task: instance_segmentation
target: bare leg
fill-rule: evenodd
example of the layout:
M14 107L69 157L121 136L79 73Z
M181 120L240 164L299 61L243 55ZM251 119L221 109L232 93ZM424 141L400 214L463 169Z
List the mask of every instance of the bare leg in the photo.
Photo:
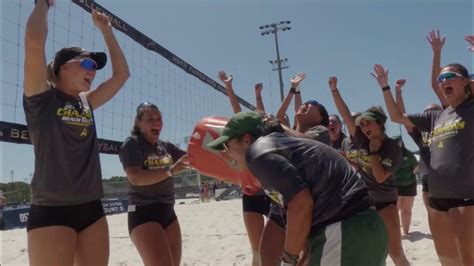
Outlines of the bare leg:
M260 260L259 256L260 252L259 250L261 237L263 232L264 226L264 219L263 215L258 213L252 212L244 212L243 215L245 225L253 253L252 266L256 266L260 265Z
M170 248L165 231L159 223L153 222L149 222L138 226L133 229L131 234L131 238L141 257L145 266L150 266L161 265L165 266L174 265L172 256Z
M378 212L380 216L384 222L387 229L389 241L389 254L395 265L399 266L403 266L410 265L409 262L404 253L401 240L400 226L400 222L398 214L397 206L388 206Z
M273 265L277 265L279 262L279 257L282 255L284 246L285 238L285 230L281 227L275 222L270 219L266 224L264 229L260 246L261 264L262 266Z
M74 261L74 255L77 235L75 230L69 227L61 226L49 226L30 230L28 233L28 250L29 264L33 266L41 266L45 265L54 266L73 265Z

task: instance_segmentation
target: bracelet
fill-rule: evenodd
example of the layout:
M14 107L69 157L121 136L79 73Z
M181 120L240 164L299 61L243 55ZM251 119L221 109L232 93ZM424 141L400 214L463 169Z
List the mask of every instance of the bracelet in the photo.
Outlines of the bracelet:
M296 91L296 92L293 93L295 94L301 94L301 92L300 91Z
M386 91L390 90L390 86L384 86L386 87L382 87L382 91Z

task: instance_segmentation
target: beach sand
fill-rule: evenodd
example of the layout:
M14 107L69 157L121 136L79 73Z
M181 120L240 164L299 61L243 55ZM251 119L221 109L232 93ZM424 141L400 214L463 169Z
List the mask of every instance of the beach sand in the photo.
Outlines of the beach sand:
M177 215L181 225L183 244L182 265L250 265L251 257L251 252L243 222L241 200L239 199L224 201L211 201L207 203L201 203L197 200L177 200L176 209ZM424 265L428 266L439 265L429 230L426 211L421 198L421 186L419 186L415 202L410 236L403 239L403 245L408 258L413 265ZM143 265L141 260L128 235L127 222L127 214L107 216L110 229L110 254L109 265ZM1 265L28 265L26 234L26 228L6 231L1 231L1 251L0 259ZM387 265L393 265L391 259L387 257Z

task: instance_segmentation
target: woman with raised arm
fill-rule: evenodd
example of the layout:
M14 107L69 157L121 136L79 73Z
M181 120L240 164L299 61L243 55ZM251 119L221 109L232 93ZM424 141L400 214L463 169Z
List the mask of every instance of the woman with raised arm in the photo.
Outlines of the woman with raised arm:
M327 145L331 145L330 135L327 127L329 124L329 116L327 110L322 104L315 100L309 100L295 108L294 127L290 129L289 124L282 124L286 134L296 137L301 137L310 138L321 142ZM306 75L304 73L300 73L291 80L292 87L289 94L295 93L300 99L294 103L301 103L301 96L298 88L301 81L305 79ZM291 100L292 96L288 95L281 105L276 116L279 121L283 121L285 113Z
M287 127L291 127L288 117L286 113L291 102L293 99L293 95L295 98L295 102L294 106L295 110L295 115L298 111L298 110L302 104L302 101L300 89L300 84L306 77L306 73L298 73L295 77L291 78L290 83L291 83L291 87L287 95L282 102L276 114L276 118ZM293 128L296 128L296 120L294 120Z
M269 216L269 210L271 201L265 194L263 190L259 190L256 194L250 196L250 195L243 194L242 198L243 214L244 222L252 250L252 266L256 266L261 265L261 260L260 245L263 232L265 225L265 216ZM218 72L218 78L223 82L225 87L234 113L238 113L241 112L241 108L232 86L233 79L232 75L228 75L223 71ZM258 96L260 95L261 89L256 84L255 88L256 92L257 102L259 101ZM263 109L263 101L261 108ZM258 110L263 111L265 110Z
M32 202L27 223L28 241L28 252L30 265L107 265L109 254L109 242L108 227L100 199L103 195L100 161L93 111L111 99L120 89L129 77L129 72L126 60L118 44L107 16L94 10L92 14L93 23L102 34L109 52L112 63L112 76L92 91L91 87L97 70L103 68L107 60L106 54L101 52L89 52L78 47L67 47L57 51L53 62L47 66L45 52L45 45L48 30L47 19L49 6L53 1L38 0L27 22L25 36L24 93L24 108L31 141L34 147L35 159L35 169L32 181Z
M441 54L446 38L447 37L441 37L439 30L432 30L427 37L427 39L432 47L433 53L432 71L431 76L431 85L433 90L437 96L441 103L444 109L448 104L437 81L437 78L440 72L441 68Z
M343 148L343 143L349 140L346 140L346 136L343 131L342 128L342 123L338 115L334 114L330 115L329 116L329 123L328 128L330 136L331 141L331 145L334 149L338 150L342 150Z
M137 108L135 120L131 135L124 141L119 154L123 167L127 175L129 184L128 201L128 228L129 234L143 261L144 265L180 265L182 249L180 225L174 209L175 199L175 194L173 177L188 168L189 159L185 152L169 142L160 140L160 136L163 126L162 113L156 105L149 103L142 103Z
M432 230L433 237L440 261L444 265L474 265L474 226L474 166L474 143L472 139L474 132L474 99L471 86L469 73L465 67L459 64L449 64L441 69L438 79L439 85L449 106L443 110L435 110L419 114L405 115L398 109L391 93L388 81L388 71L380 65L375 65L373 75L382 89L385 102L392 121L408 126L415 127L421 131L431 133L430 139L431 157L428 182L430 191L429 206L433 209L432 214L433 222L444 222L444 226L440 226L442 236L447 232L453 232L461 261L458 261L457 257L448 257L444 254L440 254L438 246L449 243L449 239L440 238L437 230Z
M444 225L449 224L449 220L447 216L443 216L437 215L436 219L432 219L432 209L429 205L429 188L428 184L431 153L430 152L430 132L422 132L415 127L404 125L408 133L419 148L420 152L419 170L422 181L422 194L424 203L428 213L428 222L430 230L435 241L435 245L438 256L441 257L453 258L452 261L459 261L458 257L459 257L458 251L456 245L452 245L455 241L453 228L448 228ZM404 82L398 81L396 83L396 103L398 108L402 113L406 113L402 95L402 89ZM442 110L441 106L434 104L430 104L424 109L424 113L436 110ZM435 240L439 238L443 240L442 242Z
M337 87L337 77L329 77L329 86L339 113L343 118L352 137L352 142L349 148L346 152L346 157L357 165L367 186L378 212L385 224L387 228L389 239L389 255L396 265L410 265L404 253L401 241L400 222L396 205L397 201L397 187L393 178L393 175L400 166L402 157L401 149L397 141L388 137L385 133L385 127L386 117L381 108L377 107L371 107L353 120L350 111L341 96Z

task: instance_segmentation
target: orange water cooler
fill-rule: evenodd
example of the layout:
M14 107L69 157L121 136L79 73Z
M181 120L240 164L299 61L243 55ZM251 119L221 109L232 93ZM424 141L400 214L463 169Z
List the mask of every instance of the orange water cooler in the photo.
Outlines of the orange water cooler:
M202 174L213 177L217 179L239 185L241 186L243 192L248 195L253 194L261 187L256 179L248 170L244 171L238 170L226 152L221 151L217 151L206 146L210 142L221 136L223 130L229 118L214 116L212 117L207 117L198 122L189 141L188 148L188 152L191 158L191 166Z

